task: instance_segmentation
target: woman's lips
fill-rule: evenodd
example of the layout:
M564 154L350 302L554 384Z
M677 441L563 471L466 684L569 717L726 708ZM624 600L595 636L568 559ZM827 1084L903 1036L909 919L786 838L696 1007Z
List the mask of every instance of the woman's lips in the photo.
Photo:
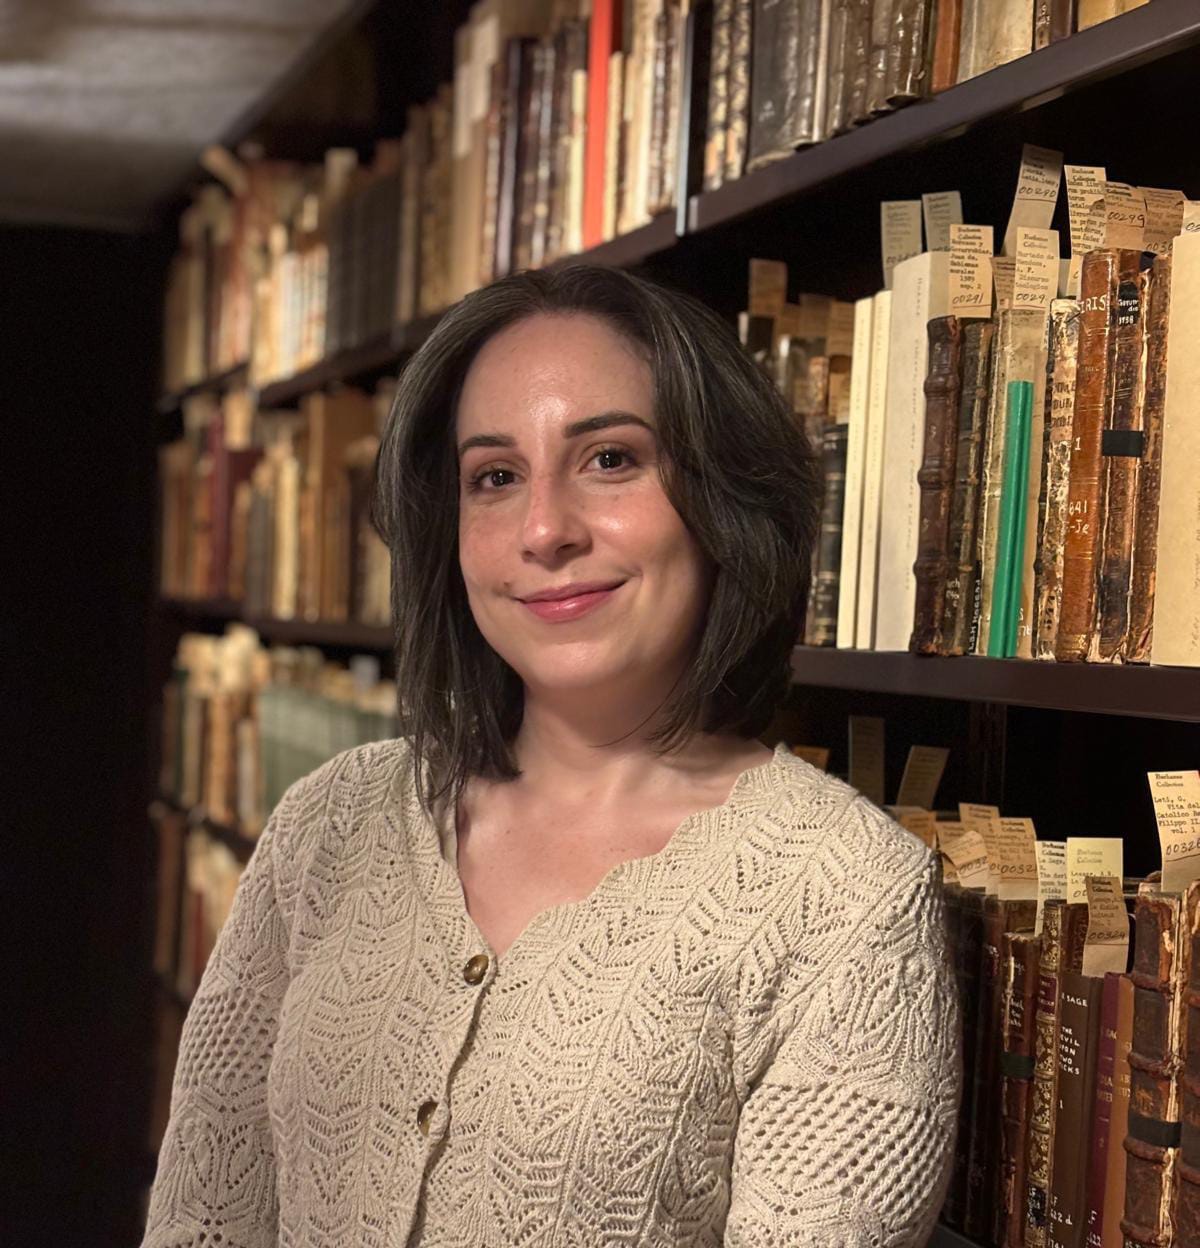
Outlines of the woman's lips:
M565 622L577 619L599 606L614 594L621 586L617 585L606 588L573 594L563 598L523 601L522 605L543 620L549 622Z

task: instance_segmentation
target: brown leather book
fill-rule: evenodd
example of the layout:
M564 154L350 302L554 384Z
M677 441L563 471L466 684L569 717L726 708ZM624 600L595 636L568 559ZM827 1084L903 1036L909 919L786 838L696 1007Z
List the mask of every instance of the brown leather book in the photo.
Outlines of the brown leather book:
M849 424L829 423L824 428L821 443L824 489L813 589L813 628L806 636L807 644L832 647L836 641L838 594L841 561L842 527L845 493L846 459Z
M1113 396L1101 436L1102 498L1102 531L1098 556L1097 621L1088 655L1089 661L1123 661L1128 633L1132 554L1140 463L1143 448L1142 405L1144 326L1149 294L1148 278L1150 261L1149 253L1121 252L1113 357ZM1137 255L1137 268L1129 259Z
M820 135L816 110L820 5L796 0L766 3L759 2L754 9L753 58L751 77L752 110L749 141L748 168L755 169L787 155L798 147L814 143Z
M1145 325L1145 361L1143 417L1143 449L1139 472L1130 581L1129 626L1125 658L1127 662L1144 663L1149 662L1153 631L1153 616L1161 468L1162 430L1165 396L1171 277L1171 255L1155 257L1149 280L1150 292Z
M1133 1039L1130 1054L1131 1096L1125 1148L1127 1155L1124 1215L1120 1225L1127 1242L1146 1246L1172 1243L1172 1209L1181 1132L1179 1086L1184 1025L1185 938L1181 895L1163 892L1157 883L1148 881L1140 885L1136 901L1133 966L1134 1002Z
M1104 1217L1104 1199L1113 1122L1115 1074L1121 982L1126 977L1114 971L1103 976L1100 1011L1100 1024L1095 1083L1093 1090L1092 1125L1087 1166L1084 1223L1087 1244L1101 1245Z
M972 319L966 323L963 332L961 380L958 413L954 484L948 526L947 572L942 625L942 654L961 655L967 652L970 641L977 567L977 531L981 462L987 416L995 327L991 320Z
M551 181L554 164L554 145L553 112L555 97L554 93L558 48L554 39L546 38L541 41L542 64L539 79L539 98L536 121L536 158L533 171L533 203L530 242L530 262L533 267L541 267L545 263L550 204Z
M521 155L517 174L518 186L513 245L514 267L518 270L529 268L533 263L537 209L538 174L542 108L547 67L547 47L545 41L533 40L529 51L529 90L523 101L519 124L521 132Z
M1079 304L1075 299L1052 300L1049 321L1042 469L1039 491L1037 549L1035 560L1035 593L1033 658L1053 661L1061 607L1063 550L1066 527L1079 337Z
M671 19L665 5L656 12L653 22L653 43L651 113L649 121L649 149L647 167L646 207L650 214L661 207L665 166L665 146L669 69L669 28Z
M1000 1055L1002 1047L1002 945L1004 932L1033 931L1036 915L1036 902L1005 900L991 894L985 898L980 967L977 1056L972 1081L970 1130L967 1145L969 1152L964 1230L968 1237L981 1239L989 1233L999 1196L999 1146L1001 1135L1001 1103Z
M914 568L916 587L913 631L908 648L914 653L935 654L941 651L941 631L948 563L948 525L955 478L955 458L958 428L957 421L961 383L962 322L955 315L930 319L927 328L929 355L924 391L926 397L924 455L918 478L920 493L918 548Z
M710 73L708 87L708 113L704 163L703 190L714 190L721 185L725 175L725 156L729 93L729 76L732 42L732 26L735 0L714 0L711 31L710 60Z
M1004 1044L1001 1056L1003 1136L1001 1158L1000 1193L992 1229L992 1242L1011 1248L1024 1248L1024 1203L1028 1132L1035 1060L1036 1017L1041 938L1031 932L1004 934L1003 961L1005 972L1004 1014Z
M1102 528L1102 434L1112 402L1112 364L1119 271L1129 272L1130 264L1122 257L1139 254L1100 248L1087 254L1082 262L1079 339L1066 533L1064 537L1062 604L1054 655L1059 662L1085 661L1095 625L1097 559Z
M1184 1037L1182 1045L1182 1067L1179 1074L1181 1134L1179 1155L1177 1161L1177 1186L1175 1224L1175 1242L1179 1245L1200 1244L1200 885L1192 883L1184 895L1184 952L1187 968L1184 978Z
M1075 31L1076 9L1076 0L1050 0L1050 42L1056 42L1068 37Z
M925 96L928 81L930 30L930 0L893 0L890 28L887 39L886 103L893 106L907 103Z
M1121 1226L1126 1180L1126 1151L1124 1145L1127 1130L1130 1102L1130 1072L1129 1057L1132 1041L1134 1005L1134 989L1132 979L1126 974L1118 977L1118 1000L1111 1114L1103 1195L1103 1219L1098 1248L1125 1248Z
M1051 1248L1084 1248L1086 1236L1086 1179L1099 1039L1103 978L1068 969L1061 973L1058 1024L1058 1075L1054 1151L1049 1192L1049 1223L1047 1241Z
M1058 1069L1058 1022L1061 973L1066 969L1078 969L1081 964L1083 937L1086 933L1086 905L1070 905L1059 899L1050 899L1044 906L1036 1024L1035 1063L1027 1152L1024 1217L1025 1244L1032 1248L1044 1248L1047 1242L1049 1189L1053 1166Z
M962 0L937 0L935 7L935 25L930 80L931 93L938 93L957 83L959 49L962 14Z
M728 181L740 177L745 169L750 113L750 71L752 51L753 0L735 0L730 30L730 42L724 180Z
M941 1215L946 1224L961 1228L964 1222L968 1171L971 1103L970 1091L974 1082L974 1072L978 1056L979 977L981 961L984 895L982 890L960 888L961 913L954 951L954 960L962 1026L962 1049L965 1092L960 1101L957 1130L957 1140L951 1177Z

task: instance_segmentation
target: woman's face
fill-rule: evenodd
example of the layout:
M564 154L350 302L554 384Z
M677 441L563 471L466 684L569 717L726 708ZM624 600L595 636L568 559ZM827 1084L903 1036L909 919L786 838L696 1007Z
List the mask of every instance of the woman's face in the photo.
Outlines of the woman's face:
M700 550L664 492L658 469L651 369L634 346L601 320L589 315L537 315L510 326L486 342L466 374L455 421L459 463L459 560L473 614L485 639L534 692L616 695L658 684L668 689L691 656L705 607L709 580Z

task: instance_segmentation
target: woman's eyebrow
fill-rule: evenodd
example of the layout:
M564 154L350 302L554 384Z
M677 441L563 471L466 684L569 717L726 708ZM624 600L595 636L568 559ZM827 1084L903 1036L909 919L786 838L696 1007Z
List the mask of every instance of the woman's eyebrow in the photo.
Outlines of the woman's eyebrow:
M570 423L563 428L563 437L567 440L607 428L625 425L641 426L653 434L655 430L647 421L629 412L616 410L602 413ZM459 459L470 449L477 447L494 448L514 448L517 441L509 435L497 434L478 434L465 439L457 448Z

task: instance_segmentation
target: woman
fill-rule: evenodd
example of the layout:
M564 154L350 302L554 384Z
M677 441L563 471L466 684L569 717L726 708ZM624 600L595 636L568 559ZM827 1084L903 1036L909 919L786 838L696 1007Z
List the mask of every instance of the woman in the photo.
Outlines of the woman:
M620 272L583 266L505 278L453 307L405 370L379 456L376 521L392 552L398 683L405 737L347 751L289 789L262 835L187 1018L145 1244L501 1246L924 1245L945 1192L961 1078L937 857L846 785L758 741L787 685L789 651L802 619L820 488L812 456L785 405L720 320L697 303Z

